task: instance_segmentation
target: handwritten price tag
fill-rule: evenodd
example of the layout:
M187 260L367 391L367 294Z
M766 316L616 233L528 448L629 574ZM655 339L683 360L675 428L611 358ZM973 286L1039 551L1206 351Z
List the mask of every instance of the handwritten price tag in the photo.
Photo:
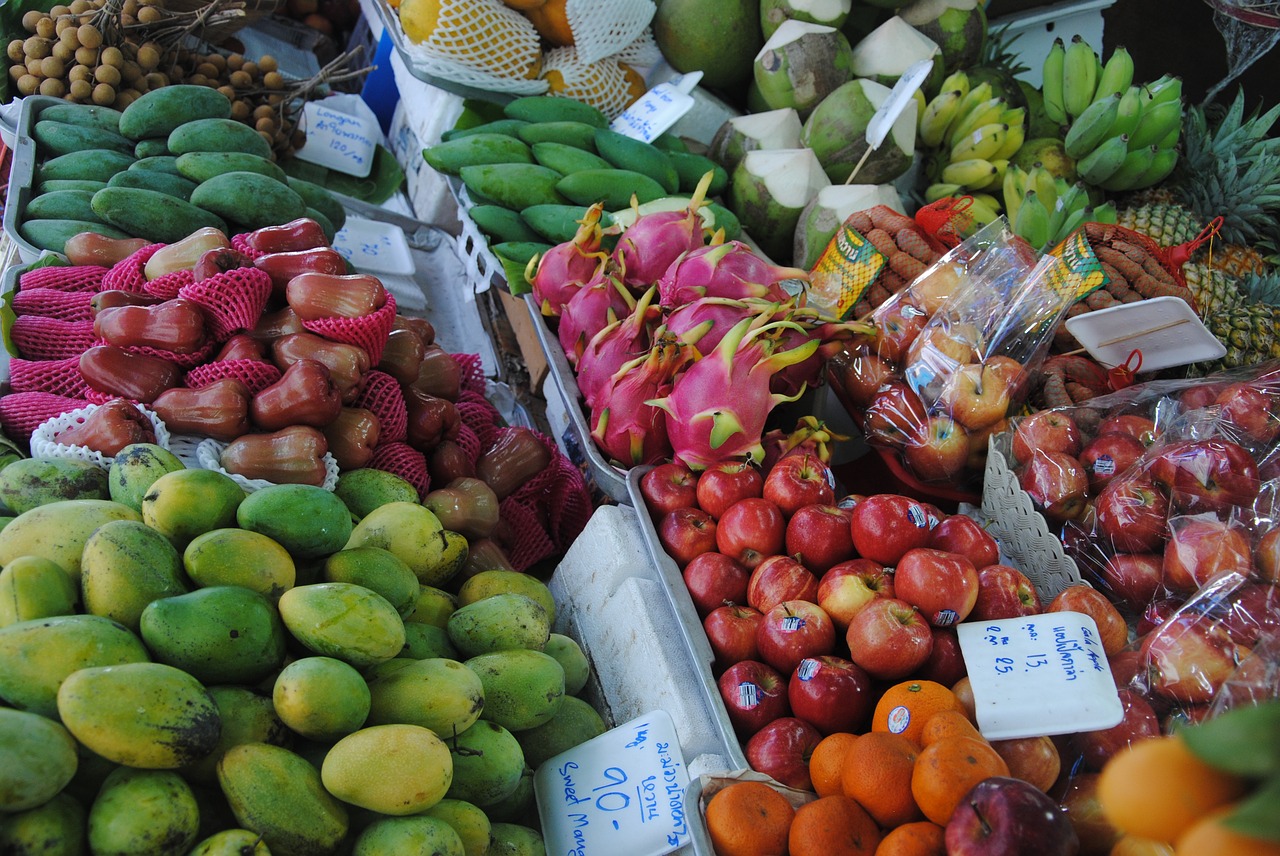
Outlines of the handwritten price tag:
M701 79L702 72L696 71L675 77L650 89L613 121L610 126L613 131L645 142L651 142L674 124L696 104L695 99L689 94Z
M991 740L1095 730L1112 727L1122 721L1123 711L1096 625L1090 616L1075 612L1056 612L987 622L976 621L957 624L959 640L973 690L980 732Z
M685 791L689 781L672 721L666 712L658 710L633 720L544 762L535 773L534 785L547 852L579 856L595 856L599 854L626 854L630 856L657 856L674 851L690 841L684 805Z
M325 106L320 102L307 102L304 106L301 126L306 134L306 144L294 154L300 159L361 178L368 176L371 170L377 142L382 138L377 122L364 117L351 115Z

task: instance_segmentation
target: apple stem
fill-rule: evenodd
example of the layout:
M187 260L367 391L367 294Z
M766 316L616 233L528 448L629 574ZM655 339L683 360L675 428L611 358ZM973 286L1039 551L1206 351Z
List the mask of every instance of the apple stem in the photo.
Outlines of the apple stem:
M992 830L990 825L985 818L976 802L971 802L971 807L980 822L984 836L991 834Z

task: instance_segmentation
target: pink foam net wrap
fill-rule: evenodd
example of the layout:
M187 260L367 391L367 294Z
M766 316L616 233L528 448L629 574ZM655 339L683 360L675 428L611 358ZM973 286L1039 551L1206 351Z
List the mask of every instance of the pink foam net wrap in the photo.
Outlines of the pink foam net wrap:
M11 358L9 366L10 370L10 387L13 393L32 392L42 392L66 397L83 398L89 388L80 371L78 357L69 357L61 360L28 360L20 358Z
M73 356L77 357L94 344L95 338L92 320L72 322L32 315L16 317L11 330L13 342L23 358L39 360L64 359Z
M249 258L255 260L265 254L267 254L254 248L247 243L247 238L249 233L243 233L232 236L231 241L232 248Z
M459 427L458 435L454 440L473 464L477 461L482 450L482 445L479 436L470 426L463 422Z
M47 266L28 271L19 276L19 289L52 289L60 291L77 292L83 291L94 292L100 290L104 277L108 272L108 268L94 265L80 266Z
M213 354L218 346L216 342L209 340L199 350L185 354L173 352L148 346L118 346L129 353L156 357L167 360L184 369L189 369L200 365L208 360ZM96 346L110 344L106 339L98 339L92 344Z
M461 389L483 395L485 388L485 379L482 360L478 354L452 353L451 357L459 366L461 370Z
M85 404L85 400L44 392L14 392L0 398L0 427L8 437L16 442L27 443L35 429L48 420L65 413L82 408Z
M236 360L218 360L194 367L184 375L184 385L190 388L201 388L223 378L230 377L240 380L249 389L251 396L256 394L279 380L283 373L273 364L258 360L238 359Z
M357 318L350 318L333 316L302 321L303 326L308 330L331 340L361 347L366 351L372 364L376 365L380 361L386 341L394 322L396 307L394 296L389 291L383 306L371 314Z
M368 467L388 472L401 477L413 485L418 492L420 500L426 496L430 489L430 479L427 468L427 463L424 455L403 442L380 443L375 449Z
M183 287L194 282L194 273L188 269L183 269L168 273L149 281L145 282L144 289L146 293L163 300L171 299L177 296Z
M146 293L146 279L144 273L145 264L153 255L166 245L158 243L144 247L112 266L102 278L99 290L120 290L137 293Z
M92 321L93 317L91 302L94 295L88 291L65 291L48 288L22 288L13 295L11 305L14 312L17 316L36 315L66 321Z
M582 474L559 450L552 439L537 433L539 439L551 454L551 464L500 503L500 513L513 535L512 543L504 544L513 567L522 572L540 560L566 551L584 528L592 512L591 500Z
M500 414L494 406L480 394L464 389L455 403L463 425L469 428L475 433L478 442L482 448L488 445L497 425L501 420Z
M266 272L253 268L239 268L214 275L199 282L188 283L179 290L178 295L201 305L205 311L211 335L219 341L225 341L235 333L253 328L261 317L271 293L272 285L270 277Z
M379 420L379 445L404 441L407 433L407 407L398 382L390 375L377 370L371 370L366 374L364 387L353 403L354 407L364 408L372 412Z

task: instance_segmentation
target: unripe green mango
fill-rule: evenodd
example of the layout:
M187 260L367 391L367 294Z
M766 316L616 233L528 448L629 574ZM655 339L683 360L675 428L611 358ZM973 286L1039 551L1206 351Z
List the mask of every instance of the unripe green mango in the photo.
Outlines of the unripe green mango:
M541 604L546 611L552 624L556 623L556 606L554 598L546 584L537 578L524 572L496 569L490 569L478 573L470 577L459 587L457 596L459 605L465 606L496 594L511 593L523 594Z
M109 498L107 471L97 464L73 458L55 458L49 459L25 458L13 462L0 470L0 502L17 514L55 501L85 499L105 500Z
M526 762L535 769L547 759L605 733L607 727L599 713L589 703L573 696L565 696L555 716L541 726L519 732L516 737L523 751Z
M109 774L88 812L88 839L91 852L96 856L177 856L188 851L197 838L200 820L198 805L190 786L176 773L163 770L132 769L121 767Z
M451 798L464 800L482 808L497 803L511 795L519 783L525 764L524 753L516 739L507 729L486 720L480 720L450 741L454 769L453 782L447 794Z
M288 747L294 737L277 714L271 698L244 687L234 686L210 686L208 690L217 707L221 727L217 747L207 755L182 769L182 775L191 782L217 786L216 765L229 748L245 743L259 742Z
M549 639L551 623L546 610L538 603L523 594L498 594L459 608L449 618L447 628L450 640L465 658L500 650L521 649L541 650Z
M371 706L371 693L365 678L351 665L332 657L303 657L288 664L277 676L272 689L273 708L282 721L291 729L306 738L316 741L334 741L355 731L365 724Z
M20 556L35 555L50 559L65 570L76 585L80 583L81 559L85 544L92 533L105 523L115 520L142 520L138 512L124 505L112 501L87 499L53 502L20 514L0 531L0 565L5 564Z
M582 691L590 677L590 663L585 653L577 641L567 636L553 632L542 650L557 660L565 673L566 695L576 696Z
M236 522L242 528L268 536L285 548L296 559L319 558L343 549L351 535L352 525L349 512L345 505L334 493L313 485L279 484L258 490L245 499L236 513Z
M38 714L0 707L0 813L23 811L42 804L60 792L73 777L78 763L75 741L66 728L54 721Z
M397 660L371 670L367 677L371 699L368 722L372 725L401 722L423 726L446 738L469 729L477 720L485 703L483 688L477 675L457 660L438 658L418 660Z
M117 520L102 525L86 540L82 557L81 592L86 612L113 619L137 632L142 611L154 600L187 593L190 588L183 573L180 555L168 538L144 523L130 520Z
M534 786L534 770L526 764L519 783L510 796L486 808L485 811L492 825L499 823L514 824L539 823Z
M187 856L270 856L270 851L259 834L244 829L225 829L210 836L197 843Z
M390 552L378 547L364 546L341 550L328 556L323 563L322 578L327 582L346 582L364 586L380 594L392 604L403 619L407 619L416 608L420 585L416 576L404 561Z
M254 684L282 667L286 651L286 634L277 610L265 596L239 585L200 588L189 593L153 600L140 614L140 634L156 660L182 669L204 684Z
M318 769L301 756L287 749L263 743L247 743L229 749L218 765L219 784L236 819L243 828L260 834L274 856L307 856L334 852L349 830L349 816L345 807L324 788Z
M443 658L457 660L459 656L457 650L450 641L446 630L434 625L410 621L405 622L406 641L404 649L397 657L421 660L437 658Z
M484 810L470 803L446 797L435 805L423 812L423 816L440 819L449 824L459 836L465 856L483 856L487 853L490 841L490 821Z
M124 447L113 459L108 471L108 486L111 499L140 512L143 498L154 482L162 475L184 469L184 463L171 452L155 444L145 443L135 443Z
M490 856L545 856L546 852L545 845L541 833L531 827L516 823L496 822L490 826L493 840L489 852Z
M396 657L405 643L404 624L394 606L379 594L365 587L348 583L319 583L292 588L281 596L278 606L281 617L288 631L311 652L345 661L359 669Z
M183 551L182 562L187 575L198 586L242 586L265 596L274 604L282 593L296 584L297 568L292 556L277 542L265 535L244 529L224 528L203 533L191 541Z
M65 571L54 562L40 556L21 556L8 563L0 571L0 627L28 620L74 613L80 593Z
M419 584L414 610L406 619L406 623L421 623L433 625L442 629L446 629L449 618L459 605L456 595L434 586Z
M141 510L143 522L168 537L180 551L196 537L205 532L235 526L237 509L245 498L244 490L230 476L214 470L202 469L185 469L165 474L156 479L143 497Z
M555 659L539 651L516 649L483 654L465 661L466 666L476 672L484 688L485 702L482 717L514 732L538 726L550 720L558 710L564 695L564 671Z
M39 806L4 816L0 821L0 852L17 856L80 856L84 851L84 841L87 818L85 807L65 790Z
M348 508L354 519L359 520L376 508L390 502L402 502L417 503L419 499L416 488L403 478L387 471L370 468L361 468L340 473L334 493Z
M447 546L447 539L439 519L428 509L416 502L391 502L378 507L362 518L352 531L345 547L374 546L388 550L404 560L423 584L438 585L445 581L439 578L446 571L440 565Z
M343 738L333 745L325 756L321 769L321 777L325 788L339 800L387 815L398 816L414 814L430 807L444 797L452 782L453 768L449 747L431 730L412 724L388 724L364 728Z
M460 836L446 821L428 816L409 817L389 817L376 819L360 833L353 846L352 856L381 856L392 853L429 853L433 856L468 856Z

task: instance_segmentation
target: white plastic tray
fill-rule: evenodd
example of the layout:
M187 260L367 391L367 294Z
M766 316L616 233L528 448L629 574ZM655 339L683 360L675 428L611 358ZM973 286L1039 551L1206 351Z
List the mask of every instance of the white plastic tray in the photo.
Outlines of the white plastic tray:
M1204 325L1187 302L1176 296L1163 296L1086 313L1066 319L1066 328L1099 363L1106 367L1124 365L1135 348L1142 353L1141 371L1145 373L1188 364L1219 359L1226 354L1226 348Z

